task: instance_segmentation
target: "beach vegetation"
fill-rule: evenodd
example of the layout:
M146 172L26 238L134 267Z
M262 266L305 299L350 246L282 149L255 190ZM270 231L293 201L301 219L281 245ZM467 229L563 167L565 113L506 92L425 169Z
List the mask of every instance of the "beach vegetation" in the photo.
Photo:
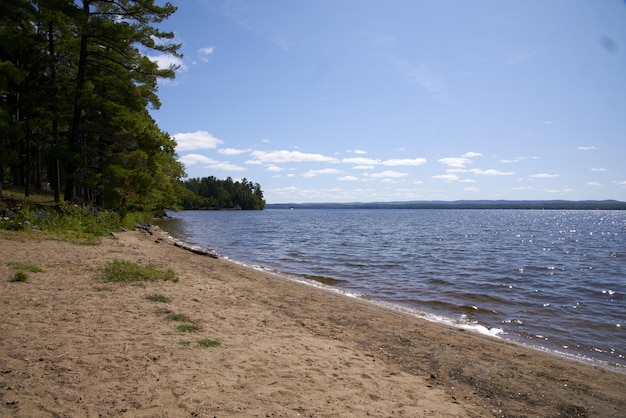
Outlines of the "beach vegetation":
M194 322L190 323L186 323L179 325L176 327L177 331L182 333L189 332L195 332L199 330L200 328L198 324Z
M191 318L186 315L182 314L177 314L173 313L169 315L168 314L167 319L170 321L183 322L190 323L194 321Z
M149 300L155 302L167 303L171 301L172 300L168 297L164 295L160 294L151 294L153 295L148 295L147 298Z
M221 343L219 340L209 339L201 339L196 341L196 344L201 347L216 347L221 345Z
M17 271L10 277L10 281L13 282L27 282L29 278L29 277L26 273L21 271Z
M153 281L163 280L166 281L178 282L178 277L174 271L170 269L165 270L156 268L148 265L141 265L126 261L120 260L115 260L108 264L105 268L102 280L105 282L126 282Z
M35 273L45 272L45 270L37 266L31 264L19 262L6 262L6 265L11 268L17 270L24 270Z
M201 328L197 322L186 315L182 314L177 314L173 313L166 316L169 321L181 322L181 324L176 327L177 331L182 333L187 332L194 332L199 330Z

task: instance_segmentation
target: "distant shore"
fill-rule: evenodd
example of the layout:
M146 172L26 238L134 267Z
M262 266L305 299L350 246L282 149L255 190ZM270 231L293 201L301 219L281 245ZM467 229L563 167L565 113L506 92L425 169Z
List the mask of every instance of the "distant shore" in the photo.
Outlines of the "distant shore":
M318 203L281 203L267 204L266 209L518 209L541 210L626 210L626 202L614 200L593 200L577 201L555 200L462 200L460 201L424 201L388 202Z
M0 325L0 414L15 417L48 416L349 416L474 417L493 416L575 416L620 417L626 409L626 374L569 360L502 340L431 322L244 267L225 260L195 254L179 247L156 231L129 231L101 240L100 245L84 245L5 232L0 233ZM99 279L106 264L117 259L176 271L180 282L143 282L139 285L102 283ZM11 282L9 261L39 266L44 271L30 274L28 282ZM171 314L180 314L192 319L199 329L190 333L178 331ZM215 347L202 347L197 341L218 341Z

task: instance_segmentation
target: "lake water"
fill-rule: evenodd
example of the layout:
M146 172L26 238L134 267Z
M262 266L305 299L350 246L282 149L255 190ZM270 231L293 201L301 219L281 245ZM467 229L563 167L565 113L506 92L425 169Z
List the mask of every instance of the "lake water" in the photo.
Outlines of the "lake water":
M494 210L313 209L293 210L267 209L262 211L185 211L169 214L175 218L160 225L177 238L217 251L220 255L244 264L321 286L428 318L523 342L568 356L595 361L626 369L626 211Z

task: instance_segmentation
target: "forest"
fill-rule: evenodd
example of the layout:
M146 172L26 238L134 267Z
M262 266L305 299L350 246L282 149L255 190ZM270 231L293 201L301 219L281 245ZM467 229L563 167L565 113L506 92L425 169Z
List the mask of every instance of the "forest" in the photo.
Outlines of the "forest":
M158 127L149 111L161 107L157 93L159 80L174 79L177 67L161 68L147 56L161 54L181 57L179 44L173 43L174 33L159 30L159 24L175 13L176 7L167 2L160 6L152 0L1 0L0 5L0 198L5 185L21 188L27 198L31 192L49 192L56 203L70 202L123 212L130 211L148 212L166 208L179 208L183 201L210 207L251 206L235 199L239 188L253 187L253 195L258 185L225 180L220 196L214 198L189 196L195 181L182 182L185 175L184 166L177 160L175 139Z
M259 210L264 209L266 203L263 197L263 193L259 184L250 181L244 178L240 181L234 181L229 177L224 180L220 180L212 176L204 178L196 178L188 179L183 183L188 192L183 196L182 205L184 209L226 209Z

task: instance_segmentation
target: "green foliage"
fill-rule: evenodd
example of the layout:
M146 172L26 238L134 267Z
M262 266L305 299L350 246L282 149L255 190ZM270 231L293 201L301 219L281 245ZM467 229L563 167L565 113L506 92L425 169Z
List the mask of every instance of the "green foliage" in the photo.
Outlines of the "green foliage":
M182 333L185 332L195 332L199 330L199 326L195 323L185 323L176 327L177 331Z
M217 340L209 339L201 339L196 341L196 344L201 347L216 347L221 345L221 342Z
M200 328L196 321L187 316L183 314L171 314L167 316L167 319L171 321L182 322L182 324L178 325L176 329L180 332L194 332L199 330Z
M104 272L103 279L104 282L126 282L149 281L155 281L160 280L178 282L178 278L175 272L171 269L163 270L150 266L144 266L126 261L116 260L107 265Z
M45 272L42 268L31 264L19 262L6 262L6 265L10 268L17 270L10 278L10 282L24 282L28 281L29 277L27 273L23 270L30 272L35 273Z
M253 183L244 178L240 181L234 181L229 177L224 180L219 180L212 176L204 178L195 178L189 179L182 183L187 191L182 197L182 204L184 209L227 209L260 210L265 207L265 202L261 188L258 183Z
M6 265L11 268L17 270L24 270L35 273L42 272L46 271L45 270L41 268L34 265L29 264L20 262L7 262Z
M186 315L182 314L171 314L167 316L167 320L172 321L183 322L192 323L193 321L191 318Z
M167 303L171 301L172 300L168 297L164 295L158 294L155 294L147 296L147 299L154 302Z
M18 271L11 276L10 279L11 282L27 282L28 280L28 275L25 273L21 271Z
M170 2L155 5L155 0L86 0L74 2L58 1L7 0L0 3L0 195L3 183L9 182L25 188L27 197L31 189L51 188L56 202L63 200L114 210L124 216L126 212L145 211L178 207L180 188L178 184L184 173L183 167L176 159L174 139L159 129L149 112L149 108L159 108L157 80L175 77L175 67L162 69L147 56L156 53L178 57L180 46L172 42L175 34L161 30L157 27L177 10ZM19 221L10 225L17 229L29 226Z
M103 236L120 229L121 223L119 214L104 210L98 211L91 207L74 205L64 202L54 207L38 207L27 198L15 208L16 216L6 219L0 218L0 229L11 230L25 230L36 228L42 231L63 236L84 237ZM144 220L145 214L141 214L138 219ZM134 222L131 227L138 223Z

